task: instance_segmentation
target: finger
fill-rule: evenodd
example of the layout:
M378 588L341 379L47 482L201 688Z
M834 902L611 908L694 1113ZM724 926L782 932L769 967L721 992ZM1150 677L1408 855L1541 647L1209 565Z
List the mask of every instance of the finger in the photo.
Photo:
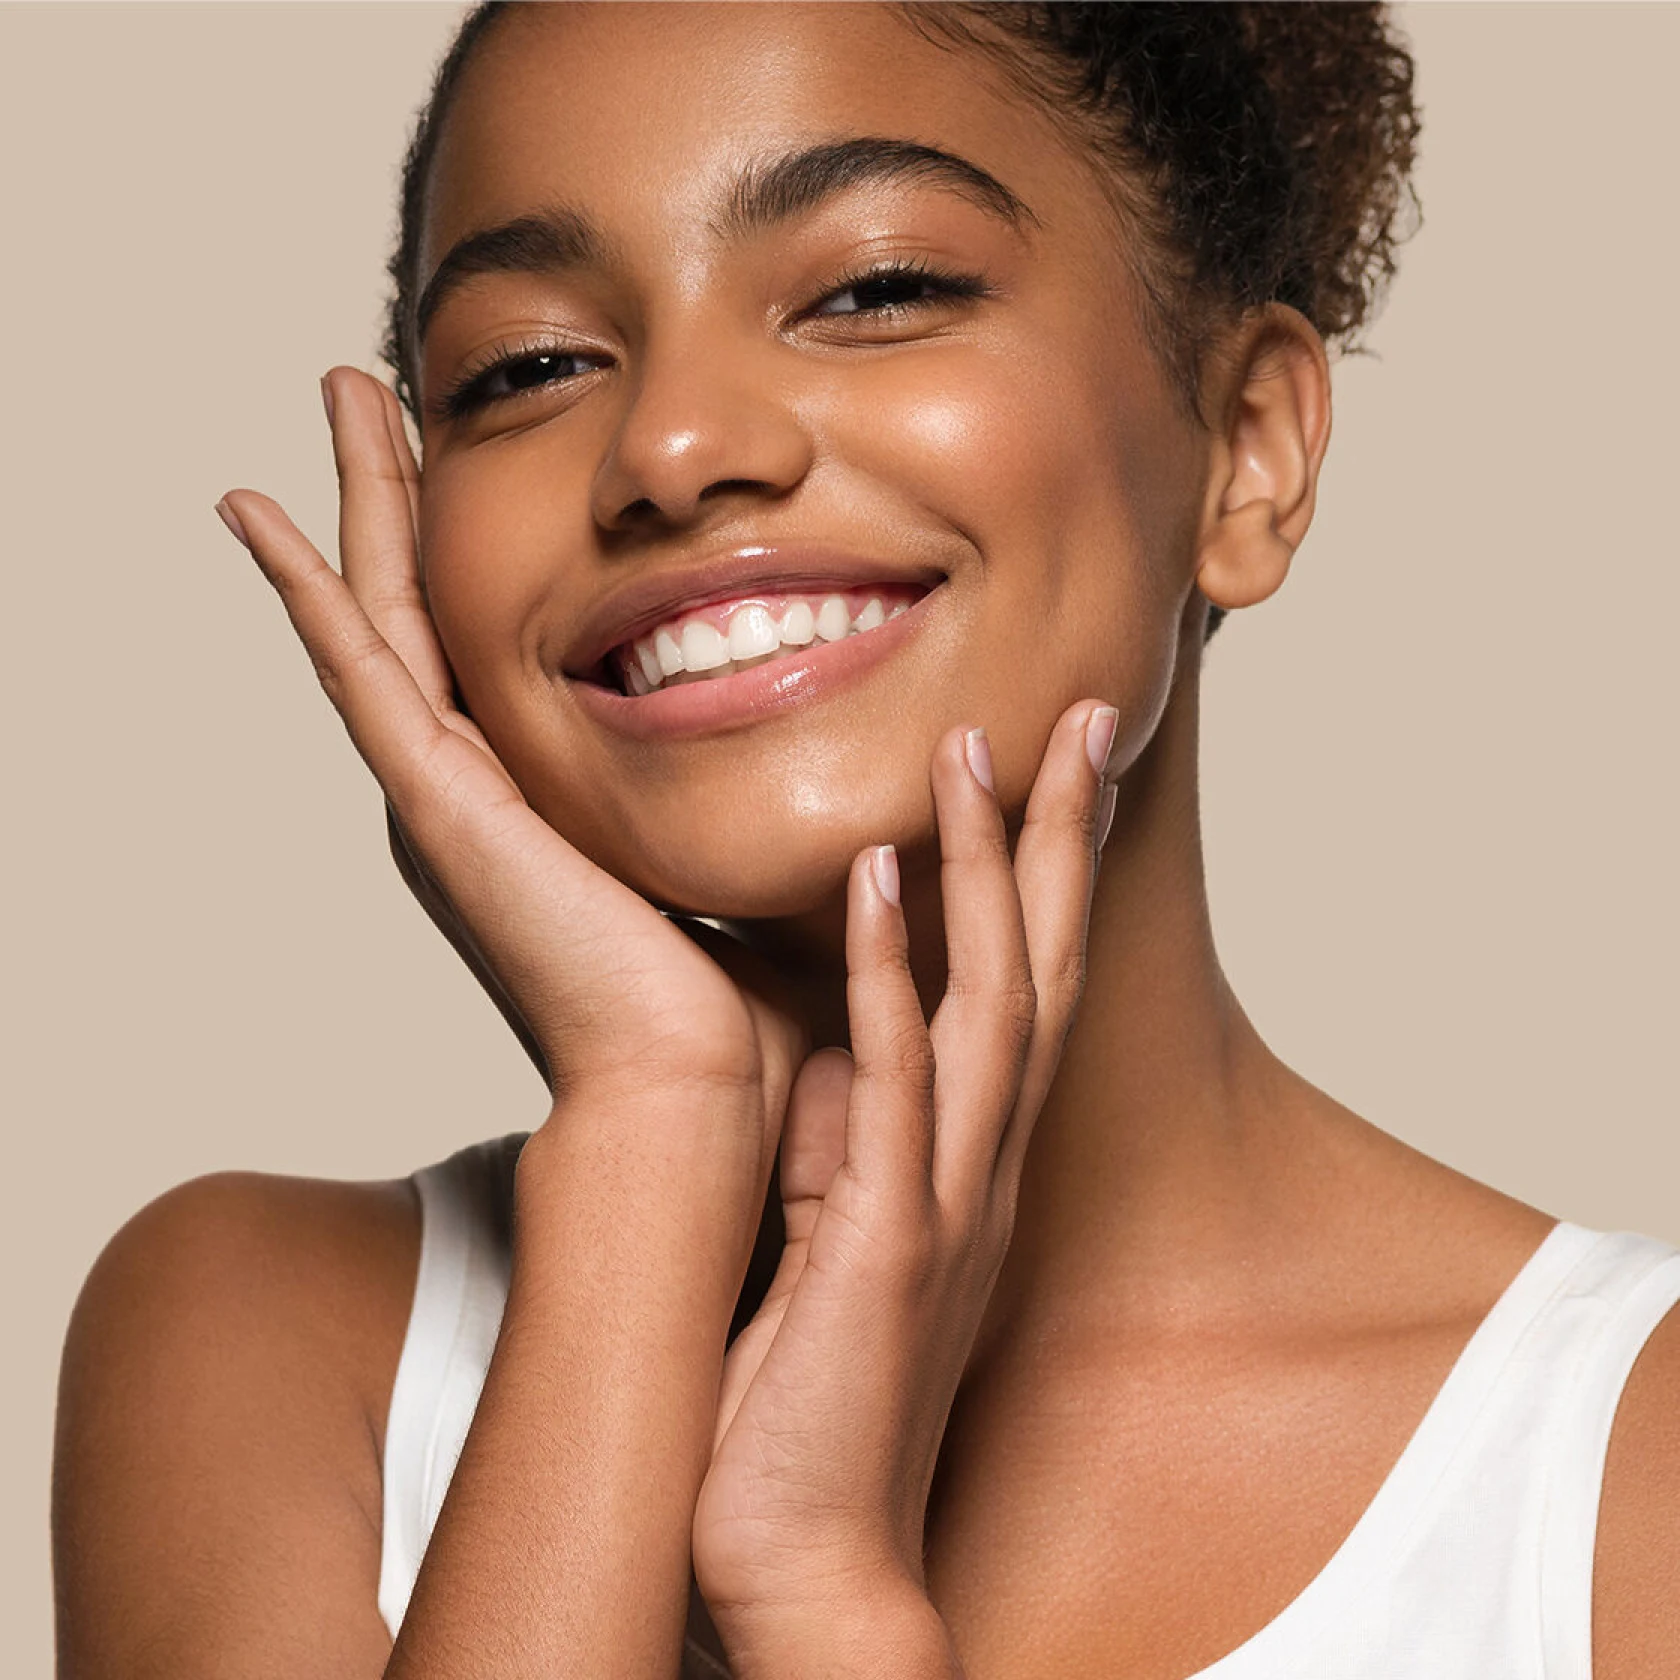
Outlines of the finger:
M411 526L418 539L420 510L419 499L420 473L407 432L402 405L394 391L381 381L375 381L380 394L391 444L404 480L410 507Z
M854 1070L847 1116L846 1163L860 1181L885 1197L927 1190L933 1150L933 1052L908 959L908 939L900 905L897 856L892 846L880 846L859 853L849 876L846 932L847 1000Z
M512 994L533 1001L558 1021L589 1005L582 992L561 994L550 929L566 928L575 956L568 973L619 961L643 939L663 943L670 937L660 914L624 889L569 845L531 809L501 766L465 731L439 719L402 660L381 637L348 587L271 498L240 489L224 498L254 556L278 592L328 695L381 786L416 856L486 950L496 950L496 974Z
M412 673L377 629L348 585L269 497L241 489L222 498L238 522L252 554L276 590L330 700L411 833L416 785L428 779L432 761L453 742L466 750L467 744L444 726L421 691Z
M947 984L930 1029L938 1076L934 1178L942 1203L954 1209L989 1195L1002 1131L1013 1110L1021 1071L1038 1013L1023 916L1001 810L993 790L989 747L983 730L951 731L936 748L931 771L941 847L941 888L947 959Z
M335 368L323 379L340 490L339 544L343 577L376 630L408 668L434 711L440 714L453 706L451 676L420 586L417 545L418 477L398 416L390 412L396 398L376 380L354 368Z
M1000 1144L998 1173L1017 1184L1031 1130L1051 1083L1083 989L1091 899L1097 864L1097 825L1104 788L1113 791L1107 765L1113 751L1117 709L1098 702L1081 702L1064 713L1054 728L1030 794L1015 852L1015 866L1039 1016L1026 1058L1018 1101Z
M835 1176L845 1158L849 1101L853 1080L853 1059L838 1046L818 1050L803 1062L790 1091L780 1143L780 1189L788 1243L807 1241Z

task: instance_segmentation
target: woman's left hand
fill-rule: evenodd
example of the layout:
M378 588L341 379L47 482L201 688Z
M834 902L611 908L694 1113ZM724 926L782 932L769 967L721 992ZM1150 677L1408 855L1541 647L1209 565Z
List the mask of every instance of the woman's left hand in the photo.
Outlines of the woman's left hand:
M1069 709L1054 728L1030 796L1012 865L984 737L953 729L938 743L931 774L939 828L948 986L929 1026L914 988L891 848L861 852L849 876L846 946L852 1056L822 1049L805 1061L792 1091L780 1146L786 1245L769 1293L725 1360L711 1467L700 1491L692 1534L696 1580L739 1672L787 1667L769 1652L778 1630L863 1612L862 1598L912 1599L923 1591L922 1549L927 1500L949 1412L1010 1241L1025 1152L1079 1000L1100 831L1115 796L1101 776L1113 736L1114 710L1086 700Z

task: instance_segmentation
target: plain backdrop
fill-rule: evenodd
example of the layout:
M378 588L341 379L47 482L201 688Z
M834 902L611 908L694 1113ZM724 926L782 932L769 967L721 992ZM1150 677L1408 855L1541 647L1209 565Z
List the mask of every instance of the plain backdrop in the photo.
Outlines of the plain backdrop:
M545 1095L504 1026L399 884L386 856L379 800L266 585L211 512L223 490L244 483L273 492L324 547L335 529L334 485L316 378L336 361L374 367L399 156L458 5L14 6L0 11L0 169L4 175L3 360L5 859L5 1428L0 1431L0 1562L10 1674L49 1672L48 1469L57 1350L80 1279L114 1228L167 1185L224 1166L356 1178L400 1174L474 1139L540 1122ZM1215 924L1232 982L1272 1045L1313 1080L1415 1145L1565 1218L1680 1238L1674 1047L1676 612L1676 161L1680 8L1594 4L1407 7L1425 113L1419 232L1367 356L1338 364L1335 432L1316 524L1281 595L1224 626L1206 670L1204 806Z

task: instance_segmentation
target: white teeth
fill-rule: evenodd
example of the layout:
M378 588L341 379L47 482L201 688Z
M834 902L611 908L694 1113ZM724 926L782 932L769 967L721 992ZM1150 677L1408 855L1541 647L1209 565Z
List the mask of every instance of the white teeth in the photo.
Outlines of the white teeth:
M777 625L767 608L757 603L748 603L733 613L729 623L727 643L729 659L738 662L773 653L779 648L780 640Z
M656 635L654 645L658 665L663 676L668 678L684 669L683 654L675 638L668 629L660 628Z
M789 650L817 643L832 643L876 628L907 611L910 603L900 598L888 609L882 597L869 596L854 620L845 596L834 592L814 604L809 598L790 601L778 620L761 601L743 602L728 618L724 632L703 618L668 624L621 647L616 658L625 692L640 696L677 683L728 675L766 662Z
M696 672L711 670L729 662L730 657L727 640L714 626L702 620L694 619L684 624L681 636L681 649L684 667L687 671Z
M815 617L816 636L827 642L833 642L843 638L849 633L851 625L850 616L843 597L836 594L824 598Z
M665 673L650 641L645 638L636 641L633 645L634 660L638 665L650 688L658 686Z
M786 610L778 627L780 641L785 644L797 646L806 646L816 637L815 616L809 604L803 601L796 601Z

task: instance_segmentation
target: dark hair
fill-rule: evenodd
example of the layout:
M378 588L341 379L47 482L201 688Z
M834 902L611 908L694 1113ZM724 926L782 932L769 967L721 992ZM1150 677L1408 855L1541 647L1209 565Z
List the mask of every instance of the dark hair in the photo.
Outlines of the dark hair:
M1139 235L1129 256L1148 303L1146 327L1182 398L1194 409L1205 354L1216 327L1236 313L1273 301L1293 306L1332 344L1355 349L1395 270L1397 245L1417 226L1417 201L1409 180L1420 129L1409 48L1382 5L1335 0L1324 3L1067 3L945 3L908 1L899 11L925 35L985 51L1056 117L1071 123L1105 163L1117 209ZM383 348L402 401L417 415L412 329L424 191L442 123L464 66L507 0L482 0L467 15L437 73L403 163L398 243L387 268L392 281ZM1224 614L1211 608L1209 635Z

